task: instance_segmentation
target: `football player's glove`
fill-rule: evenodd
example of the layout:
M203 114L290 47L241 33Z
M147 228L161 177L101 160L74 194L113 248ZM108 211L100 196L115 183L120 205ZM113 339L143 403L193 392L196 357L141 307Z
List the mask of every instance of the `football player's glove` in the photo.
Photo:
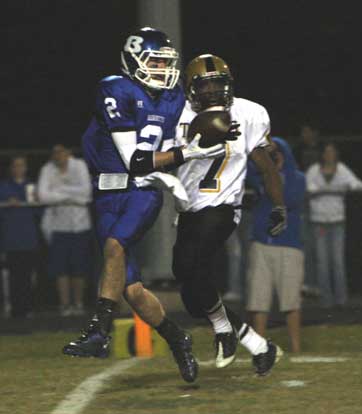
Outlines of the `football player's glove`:
M232 123L225 137L225 141L233 141L237 140L238 136L242 135L241 134L241 132L239 130L240 124L235 121L232 121Z
M195 159L216 158L223 156L225 153L225 149L223 144L218 144L207 148L203 148L199 146L199 142L201 138L201 134L196 134L192 141L188 144L182 150L181 149L184 161Z
M286 228L287 224L287 211L285 206L277 206L272 209L269 219L270 225L269 223L268 232L270 236L274 237L278 235Z

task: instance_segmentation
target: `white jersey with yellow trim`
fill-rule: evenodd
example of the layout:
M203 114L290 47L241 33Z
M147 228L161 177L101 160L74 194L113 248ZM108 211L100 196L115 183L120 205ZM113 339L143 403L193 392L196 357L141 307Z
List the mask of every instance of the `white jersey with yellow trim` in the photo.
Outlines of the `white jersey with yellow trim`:
M264 107L251 101L240 98L234 98L233 104L230 110L232 120L240 124L239 129L241 133L237 140L227 142L225 156L217 159L191 160L178 168L177 175L185 188L190 202L186 205L176 206L179 211L185 211L196 212L208 206L217 206L223 204L227 204L240 207L244 191L248 155L258 146L264 146L268 144L268 137L270 130L270 122L268 113ZM187 130L192 120L197 114L192 110L189 102L187 101L179 121L176 136L176 145L182 145L186 143ZM240 208L236 213L235 221L239 222L241 215Z

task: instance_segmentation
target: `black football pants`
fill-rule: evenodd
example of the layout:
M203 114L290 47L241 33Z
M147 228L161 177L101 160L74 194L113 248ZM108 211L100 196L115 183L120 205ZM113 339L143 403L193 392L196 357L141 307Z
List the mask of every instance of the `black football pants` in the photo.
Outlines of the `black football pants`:
M194 213L187 212L180 214L178 224L177 237L173 252L173 272L177 280L181 285L181 297L188 312L195 318L205 316L205 311L211 309L217 302L219 298L217 290L211 277L216 255L220 249L236 227L234 220L234 208L229 205L221 205L216 207L208 207Z

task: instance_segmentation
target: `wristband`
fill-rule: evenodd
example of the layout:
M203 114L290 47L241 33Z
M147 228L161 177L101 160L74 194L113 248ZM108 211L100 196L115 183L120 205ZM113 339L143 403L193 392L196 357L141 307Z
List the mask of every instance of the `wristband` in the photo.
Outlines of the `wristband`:
M178 147L173 149L174 157L174 163L175 167L177 167L185 163L185 160L182 151L181 147Z

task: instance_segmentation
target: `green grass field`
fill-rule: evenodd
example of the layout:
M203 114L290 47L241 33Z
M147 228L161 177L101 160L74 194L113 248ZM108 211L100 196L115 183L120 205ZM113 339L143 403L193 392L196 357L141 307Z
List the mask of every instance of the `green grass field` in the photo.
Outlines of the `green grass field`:
M323 363L319 362L295 363L286 352L269 376L257 379L253 374L248 353L240 348L238 356L241 360L222 370L214 368L212 364L201 365L199 378L195 384L189 385L183 382L171 357L141 360L132 368L111 378L82 412L89 414L164 414L169 413L196 414L262 413L325 414L362 414L362 327L358 325L346 326L318 326L303 328L303 356L314 357L318 356L346 358L337 362ZM59 403L86 378L114 365L117 360L110 358L106 360L67 358L59 353L63 344L74 336L66 333L50 334L45 333L28 336L2 337L0 341L0 414L50 414ZM201 361L213 360L212 336L208 328L193 329L195 355ZM284 330L270 330L270 337L283 348L288 349Z

